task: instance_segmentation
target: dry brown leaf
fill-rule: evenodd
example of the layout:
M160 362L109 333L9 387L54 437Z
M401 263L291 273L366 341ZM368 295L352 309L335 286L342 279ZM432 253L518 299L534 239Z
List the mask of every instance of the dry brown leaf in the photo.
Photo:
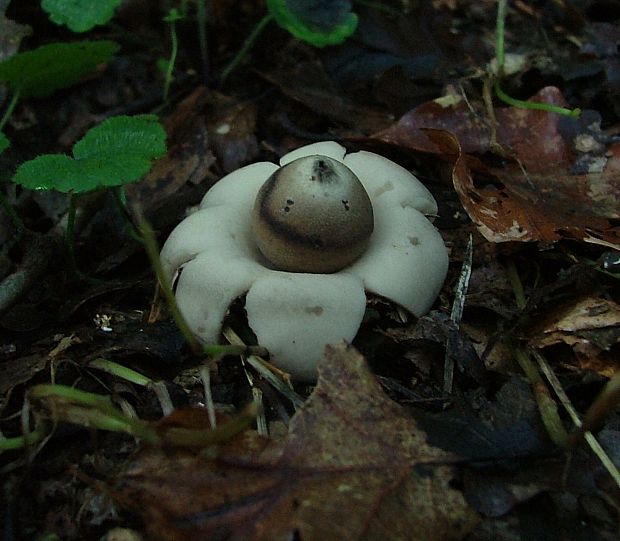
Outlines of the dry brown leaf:
M301 538L305 541L350 540L440 540L459 539L475 525L478 516L468 507L461 493L452 488L453 470L448 464L456 457L427 444L425 435L403 409L385 395L360 354L350 347L343 345L329 349L315 391L291 422L288 438L281 444L272 442L266 449L264 440L250 434L219 449L218 458L166 455L154 450L142 454L120 478L116 490L119 499L136 510L144 520L151 538L170 541L195 539L264 540Z
M620 365L613 356L608 357L602 353L609 352L612 346L620 343L620 306L613 301L600 298L588 297L560 307L541 324L530 342L532 346L540 348L560 343L564 343L570 346L580 362L581 368L595 371L607 377L611 377L620 369Z
M425 129L445 130L457 138L464 153L483 153L489 149L490 139L490 133L489 124L484 115L470 107L466 102L456 95L447 100L435 100L424 103L404 115L394 124L388 128L375 134L371 137L390 144L401 146L412 150L434 154L444 154L443 148L435 143L427 136Z
M250 103L237 101L222 94L199 87L181 102L163 121L168 137L168 150L165 156L155 162L152 168L139 183L127 185L126 189L132 204L139 203L146 217L151 219L185 184L198 185L209 179L204 192L214 180L213 175L209 178L209 169L218 159L224 172L230 172L253 160L259 152L255 134L256 124L256 107Z
M461 101L452 105L442 106L436 101L422 105L401 118L393 127L377 134L375 138L416 150L439 154L454 160L453 181L465 210L487 240L492 242L525 241L554 242L563 238L583 240L594 243L616 245L620 243L619 211L620 187L616 181L620 154L620 144L610 145L605 156L599 157L597 168L577 174L573 172L577 155L573 145L581 125L575 120L548 112L510 107L498 108L495 112L498 144L515 159L497 167L496 161L485 156L474 158L468 154L482 154L490 150L490 125L481 108L475 109ZM557 105L565 105L563 98L557 89L550 87L540 91L532 100Z
M443 154L445 149L426 136L425 129L444 130L456 137L464 154L482 154L491 150L492 122L482 104L473 104L465 101L460 95L452 95L422 104L404 115L391 127L372 136L376 139L418 151ZM497 143L509 154L513 156L531 173L547 171L556 166L571 164L574 158L570 129L562 128L561 124L566 117L541 111L512 107L497 107L494 112ZM532 101L562 106L566 106L565 100L556 87L545 87L532 97ZM563 122L573 125L578 122L571 119Z
M620 196L620 189L615 181L616 173L608 172L573 175L568 173L528 174L519 167L488 168L478 160L462 154L457 140L446 132L427 130L427 135L448 154L456 158L453 170L453 184L465 209L484 237L491 242L530 241L540 241L550 243L566 238L608 245L620 244L620 228L615 224L620 215L616 204Z

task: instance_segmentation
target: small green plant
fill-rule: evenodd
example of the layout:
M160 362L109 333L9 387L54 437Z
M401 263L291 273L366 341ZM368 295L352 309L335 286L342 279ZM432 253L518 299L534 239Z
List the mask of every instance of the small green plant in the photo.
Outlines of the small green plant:
M500 86L500 82L503 72L505 59L504 46L505 24L507 5L507 0L498 0L498 6L496 22L496 47L497 72L494 82L494 91L498 98L507 104L515 107L538 110L565 115L575 118L580 116L581 110L577 108L575 109L570 109L545 103L520 100L513 98L505 93Z
M62 154L54 154L42 155L20 165L13 178L14 182L30 189L41 190L55 190L71 194L66 232L67 245L69 250L71 266L77 269L73 251L75 232L76 198L80 194L106 188L115 188L115 199L132 233L139 239L129 218L122 189L122 185L139 180L150 168L153 160L166 152L165 131L154 115L144 115L135 117L123 116L112 117L93 128L79 141L73 146L73 157Z
M267 6L270 13L274 18L278 25L285 29L295 37L316 47L339 44L345 41L357 28L358 20L357 15L351 11L351 2L340 0L330 2L289 0L267 0Z
M168 98L170 86L173 79L173 75L178 49L178 42L176 30L176 22L183 19L183 16L180 12L173 8L169 12L163 20L170 24L171 50L169 59L165 64L165 76L163 98L164 102L166 102Z
M6 82L13 93L23 97L45 97L60 89L69 87L80 81L83 76L92 71L100 64L108 61L119 50L119 45L112 41L104 40L100 41L86 41L67 43L51 43L30 51L19 53L0 63L0 81Z
M347 0L339 0L328 2L317 0L267 0L268 13L259 21L245 41L241 49L223 71L220 78L222 83L245 57L260 35L270 22L274 21L281 27L297 38L316 47L321 47L342 43L355 32L358 22L357 15L351 11L351 2Z
M54 154L42 155L20 165L12 180L28 189L42 190L51 189L67 193L78 194L104 188L117 186L136 181L150 169L152 160L164 154L166 150L165 141L165 132L154 115L143 115L134 117L124 116L112 117L93 128L79 141L73 146L73 157L62 154Z
M8 86L11 93L11 97L4 113L0 119L0 152L6 149L10 143L8 138L1 132L21 98L36 97L43 97L49 95L62 88L68 87L78 82L86 74L95 70L98 65L109 60L117 51L120 47L114 41L102 41L85 41L70 43L51 43L30 51L16 54L7 60L0 62L0 81L5 82Z
M225 442L252 424L258 412L256 406L251 404L243 411L217 427L206 431L204 427L189 427L167 426L145 421L129 415L122 411L113 404L110 397L87 392L67 386L55 384L40 384L29 389L27 394L28 402L27 412L32 412L35 420L35 429L21 436L12 438L0 437L0 452L18 449L40 443L52 432L54 426L59 422L73 423L94 429L125 433L141 439L144 443L169 447L202 448Z
M115 9L120 5L122 0L42 0L41 5L42 9L47 12L51 21L59 25L65 25L72 31L78 33L85 32L92 29L94 26L106 24L113 17Z

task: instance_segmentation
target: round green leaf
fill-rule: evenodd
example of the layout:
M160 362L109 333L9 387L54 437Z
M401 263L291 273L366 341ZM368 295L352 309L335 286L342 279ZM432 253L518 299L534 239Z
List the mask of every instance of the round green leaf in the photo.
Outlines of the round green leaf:
M105 24L113 17L115 8L119 6L122 0L42 0L41 6L49 15L50 20L55 23L61 25L65 25L74 32L84 32L90 30L95 26Z
M95 70L98 64L108 61L119 50L119 45L112 41L86 41L67 43L54 43L45 45L33 50L17 54L5 61L0 63L0 81L4 81L9 84L13 92L19 92L22 97L41 97L49 95L59 89L68 87L78 82L86 74Z
M267 7L279 25L297 38L317 47L342 43L353 34L357 27L358 19L356 14L351 12L351 2L347 0L334 0L327 2L320 0L267 0Z
M59 154L46 155L40 156L21 165L13 178L14 182L30 189L52 189L63 192L82 193L102 188L122 185L139 180L151 168L152 160L163 155L166 151L165 132L154 115L144 115L135 117L123 116L113 117L93 128L73 147L73 158Z

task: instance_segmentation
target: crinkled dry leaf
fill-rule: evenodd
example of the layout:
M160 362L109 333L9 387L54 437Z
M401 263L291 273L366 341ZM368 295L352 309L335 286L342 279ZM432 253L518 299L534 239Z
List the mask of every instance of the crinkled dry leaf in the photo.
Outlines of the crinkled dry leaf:
M455 457L426 443L426 437L404 410L385 395L360 354L351 348L343 345L328 349L315 391L291 422L289 435L282 444L273 442L263 450L264 441L249 434L219 449L218 458L173 456L154 451L143 453L120 478L116 490L119 499L142 515L152 539L180 540L209 539L248 540L301 539L305 540L438 540L459 539L476 524L477 516L468 506L461 493L451 487L453 469L448 465Z
M577 239L595 243L620 243L619 210L620 189L616 181L620 154L620 145L614 144L605 150L588 131L587 119L582 121L543 111L507 107L495 109L497 143L514 159L497 167L496 161L484 156L475 159L467 154L483 154L491 149L491 124L481 107L476 108L459 100L446 103L436 100L420 106L404 116L391 128L377 134L375 138L419 151L435 153L456 160L453 172L454 185L464 207L485 238L491 242L530 241L554 242L563 238ZM557 105L566 105L557 88L549 87L541 90L532 100ZM599 154L585 152L594 150Z
M133 191L140 195L140 201L145 209L158 208L161 201L173 194L186 183L199 184L208 174L209 169L218 158L225 172L230 172L252 161L258 155L258 145L255 134L256 126L256 108L254 104L246 102L238 102L227 96L213 92L208 93L204 87L200 87L179 104L173 113L164 120L169 137L169 153L158 161L144 179Z
M619 214L615 203L620 196L620 189L615 181L616 173L612 171L574 175L566 171L551 170L544 174L530 174L517 167L489 168L478 160L469 158L461 153L456 139L448 133L433 130L426 132L436 144L442 145L447 155L457 156L453 170L453 183L465 209L484 237L491 242L530 241L540 241L550 243L566 238L608 245L620 243L620 228L616 224Z
M388 128L374 135L373 138L392 144L405 147L417 151L435 154L443 154L443 149L427 137L425 129L445 130L455 136L458 140L464 153L483 153L489 149L490 139L490 133L489 124L483 115L471 108L461 96L452 94L448 97L444 97L424 103L405 114L394 124Z
M447 131L458 139L461 150L464 154L482 154L491 150L492 132L492 122L482 104L470 104L460 95L454 93L423 104L404 115L391 127L375 135L376 139L424 152L443 154L446 150L426 135L425 128ZM556 165L566 165L572 163L574 156L570 138L578 127L579 121L541 111L511 107L502 107L494 110L497 143L509 154L513 156L531 173L547 170ZM532 97L532 101L562 106L566 106L566 102L558 89L554 87L545 87Z
M617 359L612 356L608 359L602 352L608 352L612 346L620 343L620 306L613 301L600 298L589 297L580 299L568 305L562 305L541 324L534 337L530 342L534 347L544 347L560 343L564 343L570 346L580 362L582 368L596 371L607 377L611 377L618 369Z

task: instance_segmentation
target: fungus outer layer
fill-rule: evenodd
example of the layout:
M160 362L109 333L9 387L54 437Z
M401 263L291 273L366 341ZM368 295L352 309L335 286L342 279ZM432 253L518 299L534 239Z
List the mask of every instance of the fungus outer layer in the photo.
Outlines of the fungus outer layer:
M298 158L275 171L260 188L253 209L253 229L258 248L276 269L295 272L330 273L340 270L357 259L367 247L374 225L372 205L368 195L360 181L352 171L341 162L327 156L314 155Z
M246 304L249 325L255 332L258 342L270 351L270 360L297 379L309 381L316 377L316 365L323 355L325 345L344 339L352 341L364 315L365 299L364 290L380 295L402 306L418 317L428 311L441 288L448 266L447 252L440 235L425 215L436 215L437 205L429 191L407 170L379 155L364 151L346 155L343 147L332 141L302 147L284 156L280 162L282 166L304 156L323 155L345 164L359 179L369 196L374 212L374 230L364 253L351 264L332 274L295 273L273 269L258 249L253 235L252 212L259 189L278 168L275 164L263 162L244 167L226 176L207 192L198 210L178 225L164 245L161 256L165 272L172 278L177 277L176 294L177 302L191 329L204 344L219 341L222 323L231 302L247 293Z

